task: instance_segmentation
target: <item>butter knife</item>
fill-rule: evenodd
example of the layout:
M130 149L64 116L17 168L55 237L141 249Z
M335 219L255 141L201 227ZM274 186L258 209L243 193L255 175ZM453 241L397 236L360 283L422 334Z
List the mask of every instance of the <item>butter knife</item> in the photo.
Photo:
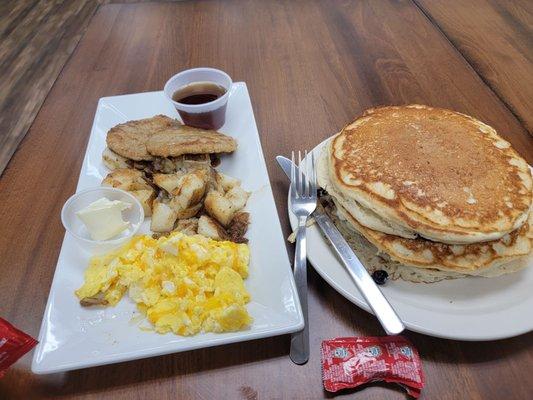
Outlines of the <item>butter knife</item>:
M329 217L319 206L313 214L314 219L326 237L331 243L333 248L341 261L348 271L358 289L388 335L395 335L401 333L405 328L402 322L392 307L351 248ZM291 167L292 161L285 157L277 155L276 160L289 179L290 179ZM298 172L298 166L295 167Z

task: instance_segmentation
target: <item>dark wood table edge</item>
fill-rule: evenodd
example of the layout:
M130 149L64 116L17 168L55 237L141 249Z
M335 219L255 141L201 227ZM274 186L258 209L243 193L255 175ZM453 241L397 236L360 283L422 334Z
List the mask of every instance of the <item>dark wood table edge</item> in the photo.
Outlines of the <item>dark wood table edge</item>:
M21 145L33 127L34 123L39 115L50 94L55 86L58 79L62 76L63 72L73 57L86 34L87 30L95 16L100 10L108 6L115 5L121 5L126 3L116 4L118 3L110 3L106 4L98 4L89 18L85 30L79 39L74 48L69 55L54 80L33 118L33 119L21 136L15 148L4 166L0 165L0 180L7 169L8 170L15 154L19 150ZM128 3L133 5L141 3L137 3Z

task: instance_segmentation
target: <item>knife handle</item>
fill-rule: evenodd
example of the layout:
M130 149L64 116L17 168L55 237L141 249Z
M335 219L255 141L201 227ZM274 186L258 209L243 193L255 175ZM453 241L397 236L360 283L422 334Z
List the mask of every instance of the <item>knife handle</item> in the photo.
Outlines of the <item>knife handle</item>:
M330 241L335 251L348 271L357 287L381 324L388 335L395 335L401 333L405 328L402 322L390 304L384 296L365 268L361 263L349 245L328 216L322 213L315 212L314 216L316 221L326 236Z

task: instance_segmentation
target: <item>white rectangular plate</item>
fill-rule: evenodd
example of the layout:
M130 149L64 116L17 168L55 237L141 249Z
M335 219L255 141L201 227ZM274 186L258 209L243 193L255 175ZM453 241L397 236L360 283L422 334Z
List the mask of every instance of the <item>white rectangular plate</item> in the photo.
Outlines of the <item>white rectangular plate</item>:
M83 275L91 255L81 249L67 233L64 238L39 336L39 344L33 357L32 368L33 373L49 373L107 364L290 333L302 329L304 324L301 310L273 197L249 96L245 83L235 83L231 89L227 110L226 122L221 131L234 137L238 143L237 152L223 157L219 170L240 179L244 188L252 193L247 205L252 220L248 233L251 254L250 273L245 283L252 299L247 307L254 320L250 328L244 331L223 333L203 333L188 338L170 334L162 335L141 330L133 316L138 314L134 303L126 296L114 307L99 309L81 307L73 292L83 284ZM109 171L101 162L107 131L116 124L161 114L178 118L177 112L161 91L100 98L76 191L98 186ZM141 228L140 233L149 233L149 219Z

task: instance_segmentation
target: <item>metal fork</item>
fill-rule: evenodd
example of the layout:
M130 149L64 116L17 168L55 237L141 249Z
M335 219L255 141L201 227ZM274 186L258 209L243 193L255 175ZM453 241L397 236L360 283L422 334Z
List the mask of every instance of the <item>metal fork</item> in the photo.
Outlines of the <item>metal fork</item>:
M307 274L306 223L308 218L315 209L317 204L317 190L314 153L311 153L310 158L307 158L307 151L305 151L305 177L301 167L301 152L298 150L298 174L295 170L295 153L292 151L292 160L290 194L290 204L292 212L297 218L298 222L296 236L296 240L294 262L294 276L303 313L305 325L302 331L295 333L291 336L290 357L293 362L297 364L305 364L309 358L309 334L308 313L307 290Z

